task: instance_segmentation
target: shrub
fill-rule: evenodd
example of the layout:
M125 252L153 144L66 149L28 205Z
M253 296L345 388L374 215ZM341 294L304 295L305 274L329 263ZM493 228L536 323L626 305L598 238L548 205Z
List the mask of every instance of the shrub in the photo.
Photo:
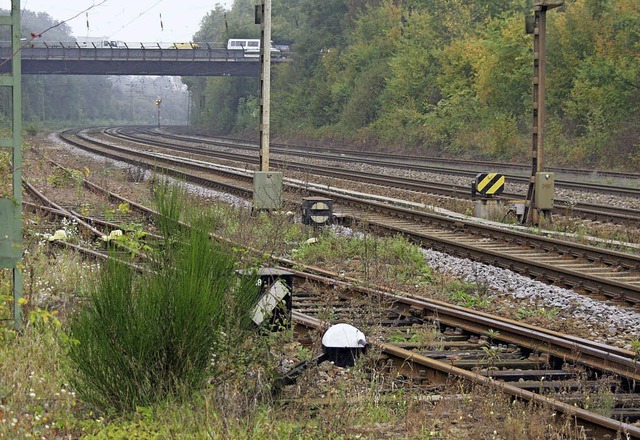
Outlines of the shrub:
M25 132L30 136L36 136L38 133L43 128L38 124L33 123L31 124L27 124L25 127Z
M168 396L185 396L202 385L219 341L223 338L225 347L231 337L238 345L246 335L250 324L249 312L256 299L255 277L238 278L235 273L235 261L221 246L209 240L207 217L202 215L190 216L191 228L177 228L179 213L175 206L181 198L176 191L167 192L165 186L159 190L159 211L166 215L161 228L165 233L165 242L155 259L150 271L139 275L129 266L114 259L104 265L99 282L91 292L89 304L80 310L72 320L71 339L77 341L68 352L71 368L70 381L80 397L99 408L126 411L154 403Z

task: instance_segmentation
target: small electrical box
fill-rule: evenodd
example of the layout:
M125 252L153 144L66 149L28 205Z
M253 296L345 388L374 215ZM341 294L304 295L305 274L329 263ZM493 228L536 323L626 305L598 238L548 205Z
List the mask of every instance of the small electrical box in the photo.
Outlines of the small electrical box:
M306 225L321 226L329 225L333 223L333 203L332 199L321 197L304 197L302 205L302 223Z
M535 179L535 207L539 210L549 211L553 209L554 205L554 197L555 187L554 173L544 172L537 172Z
M282 208L283 177L281 172L272 172L256 171L254 174L254 180L253 209L260 211L265 210L269 211L274 210L278 210Z

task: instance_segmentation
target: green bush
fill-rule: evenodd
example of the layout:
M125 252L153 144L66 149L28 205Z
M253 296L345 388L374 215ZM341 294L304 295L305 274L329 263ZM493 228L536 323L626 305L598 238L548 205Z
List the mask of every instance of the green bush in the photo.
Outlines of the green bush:
M235 272L235 262L227 250L209 239L208 230L210 224L205 215L191 216L189 229L177 227L179 211L174 206L180 200L175 191L167 192L165 185L160 191L159 211L168 215L164 220L165 241L150 270L142 274L136 273L131 267L115 260L108 262L102 269L100 280L91 293L90 302L75 315L71 324L71 339L77 341L68 352L71 367L70 381L80 397L101 409L127 411L154 403L168 396L185 396L201 386L210 368L219 342L225 346L241 343L250 327L249 312L256 301L257 291L254 277L239 278Z

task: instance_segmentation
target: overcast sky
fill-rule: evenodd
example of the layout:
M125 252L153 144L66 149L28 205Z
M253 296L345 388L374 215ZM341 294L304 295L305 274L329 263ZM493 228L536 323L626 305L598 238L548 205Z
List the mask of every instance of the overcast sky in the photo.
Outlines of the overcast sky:
M21 9L27 9L34 12L46 12L56 20L65 21L79 13L78 17L67 22L75 36L79 39L83 37L102 37L129 42L186 42L191 41L193 34L198 31L202 18L218 4L227 9L231 7L233 0L105 0L71 0L21 0ZM0 0L0 6L10 8L11 0ZM88 16L83 12L93 5L97 5L87 12Z

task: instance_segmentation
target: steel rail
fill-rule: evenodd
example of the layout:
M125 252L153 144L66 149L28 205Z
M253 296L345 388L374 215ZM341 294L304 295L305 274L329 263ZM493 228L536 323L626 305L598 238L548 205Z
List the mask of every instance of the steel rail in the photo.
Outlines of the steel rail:
M464 166L485 169L497 166L501 169L509 169L526 174L530 172L530 165L510 162L502 162L429 156L406 153L377 152L366 149L358 150L340 147L333 147L289 144L283 143L271 143L275 147L291 151L296 150L304 152L309 151L320 151L332 155L338 155L342 154L356 156L377 157L407 162L426 163L438 163L450 166ZM546 168L549 172L586 176L640 180L640 173L590 169L581 169L558 166L551 166ZM156 136L170 136L176 140L193 138L193 135L182 133L176 133L181 127L165 127L162 131L158 131L156 127L143 126L134 128L141 132ZM232 144L240 144L246 147L253 147L257 145L245 139L229 137L219 137L215 138L205 135L198 138L202 140L216 142L224 142ZM129 129L135 127L120 127L124 129Z
M382 176L378 173L340 169L335 167L318 165L308 165L288 160L271 159L274 168L282 170L291 170L306 173L318 174L348 180L354 180L371 184L441 195L468 200L472 198L470 187L451 184L443 184L404 177L390 176ZM580 202L574 203L567 200L557 199L553 202L555 209L567 215L588 219L636 226L640 215L638 210L607 205L598 205ZM218 151L214 152L210 149L205 147L179 145L155 139L152 140L124 133L122 129L106 129L105 133L114 137L148 145L164 147L168 149L184 151L234 161L240 161L254 165L258 165L258 159L254 156ZM527 194L513 193L503 193L498 199L503 200L522 200ZM178 140L188 141L180 137ZM328 156L326 160L334 160Z
M602 428L631 435L640 438L640 429L634 426L608 418L536 393L522 389L510 384L427 357L391 344L379 342L373 342L375 346L379 347L383 353L398 358L402 361L420 365L482 386L493 388L503 393L525 400L547 405L555 410L562 412L581 421L586 422L600 430ZM469 329L472 327L467 320L479 318L470 312L465 313L463 308L427 300L420 300L381 292L397 302L401 302L415 310L418 306L428 308L437 313L438 321L451 325L461 325ZM77 251L93 258L105 261L114 257L84 247L62 242L55 242L54 244ZM294 311L293 316L296 321L317 328L326 328L329 324L312 317L306 316ZM500 326L500 321L507 321L500 319L491 322L483 331L489 328L503 330L505 325ZM369 293L374 292L379 295L381 291L350 285L350 288ZM459 320L452 321L448 315L465 314L464 323ZM319 281L319 277L296 271L296 275ZM131 266L139 272L144 272L146 269L122 260L117 260ZM593 363L579 354L577 360L592 365ZM126 200L114 193L101 189L102 193ZM510 336L500 333L500 340L511 341ZM332 284L351 284L338 280L328 280ZM588 347L581 347L580 352L595 351ZM609 359L616 359L621 356L610 353ZM146 212L150 214L155 212L145 207ZM68 215L65 212L53 209L57 213ZM541 345L537 347L547 349L550 347ZM573 342L575 347L579 346L577 342ZM473 330L478 331L477 327Z
M215 181L191 174L172 168L159 165L159 163L175 164L180 161L176 158L168 158L111 145L104 144L94 140L83 138L83 141L91 143L99 148L94 148L73 140L68 132L64 132L59 136L65 141L72 145L89 152L105 156L115 160L124 162L150 170L157 172L159 174L169 176L192 183L198 184L212 188L218 188L229 193L233 194L246 198L250 198L253 193L248 187L236 185L229 182L224 182L219 180ZM204 172L217 174L222 177L227 176L232 173L222 171L214 168L196 164L195 162L182 161L179 165ZM240 173L233 173L234 178L243 180L247 182L251 181L251 176L244 176ZM119 153L107 152L105 149L115 150ZM150 162L141 162L140 158L146 159ZM122 155L134 156L138 158L126 157Z
M307 280L320 281L333 285L346 286L350 289L368 294L383 295L396 304L403 304L407 313L413 316L417 310L428 310L439 322L477 332L499 331L498 339L527 346L534 350L546 350L557 356L614 372L634 381L638 378L637 363L624 355L632 353L612 347L606 348L601 344L536 328L485 314L472 312L464 308L406 294L399 295L355 285L348 281L326 278L327 272L322 270L323 275L307 274L291 268L297 276L304 276ZM610 419L530 391L432 359L390 344L376 343L386 354L414 363L485 386L489 386L508 394L527 400L548 405L557 410L599 427L640 437L640 428ZM298 321L312 323L316 326L325 325L315 318L305 317L294 311L294 316ZM127 200L96 185L92 184L93 188L104 194L108 194L115 199ZM103 254L92 251L87 253L95 258L109 258ZM137 206L152 216L155 212L142 205ZM294 265L290 260L278 259L289 267ZM317 271L317 268L305 267L305 270Z
M297 270L301 265L291 260L279 257L271 256L271 258L299 277L303 277L309 280L342 286L367 295L383 295L398 304L404 304L410 310L422 309L438 316L441 321L453 326L461 326L467 329L465 322L476 320L476 325L483 325L476 331L485 331L489 329L499 330L502 337L511 334L520 335L506 341L520 344L535 349L538 345L530 345L527 339L531 340L534 333L517 331L513 332L511 328L527 328L540 334L548 335L552 338L561 338L562 342L558 343L566 352L558 348L557 355L583 362L595 367L601 367L600 363L620 363L615 373L640 381L640 372L635 372L638 366L637 362L629 360L636 354L630 351L559 333L478 312L469 313L469 309L448 304L440 301L427 299L407 293L397 294L383 290L364 287L359 280L338 276L334 273L312 266L303 265L306 272ZM83 185L101 195L109 197L119 203L123 202L147 217L157 217L161 215L156 211L122 196L107 190L83 177ZM600 360L590 364L589 360L573 357L572 353L581 353L596 358L600 355ZM45 208L51 212L67 216L71 211ZM56 166L66 169L58 163L50 161ZM38 207L27 202L26 206ZM106 225L113 226L106 221Z
M51 207L65 214L69 218L74 220L82 227L88 231L93 235L100 237L104 235L103 232L98 230L88 223L73 214L68 210L64 208L47 198L44 194L37 190L34 186L24 179L23 180L23 187L26 189L27 193L31 194L45 203Z
M406 362L410 362L454 376L482 386L486 386L515 397L551 407L555 410L576 418L581 421L597 428L629 435L640 439L640 427L615 420L557 400L537 393L532 392L498 380L439 361L393 345L374 341L372 344L388 355L397 357ZM307 326L322 330L327 328L331 324L321 320L293 311L292 316L295 321Z
M325 190L286 184L296 192L303 191L332 198L344 211L341 216L394 233L402 232L418 242L466 258L470 258L564 285L632 302L640 301L640 286L614 279L626 274L618 271L637 271L640 267L640 256L633 255L559 240L457 219L453 219L433 213L413 210ZM549 265L539 260L545 259L539 254L533 254L528 258L522 255L513 255L514 249L520 246L538 250L545 253L551 252L580 259L591 263L600 262L610 267L605 270L607 277L589 273L593 268L587 267L579 271L568 267L569 262L561 262L558 256ZM506 243L513 243L510 252L502 252L469 242L490 236L495 237ZM170 162L174 160L166 157L158 158L147 153L138 153L121 147L105 146L132 154L153 158L148 160ZM468 243L463 243L460 236L445 237L443 231L453 234L470 233ZM192 166L200 170L219 173L199 164L187 164L181 160L181 166ZM427 231L426 225L438 228L439 232ZM204 184L208 179L190 177ZM423 225L416 231L415 223ZM244 188L247 195L252 190ZM188 174L180 171L183 178ZM207 182L208 187L216 182ZM243 174L242 179L250 178ZM400 224L401 219L407 222Z
M465 170L448 167L412 163L405 160L395 161L389 160L386 155L381 154L379 159L368 157L368 153L362 153L355 155L342 152L338 150L328 153L319 153L305 149L301 151L290 146L279 148L277 144L272 148L274 153L279 153L291 155L304 155L304 156L352 163L357 162L393 168L409 169L419 171L449 174L460 175L472 178L481 171L486 171L486 167L492 163L482 163L484 168L480 170ZM579 190L597 191L603 193L640 197L640 188L624 187L617 187L585 182L576 182L557 178L555 182L558 187L562 187ZM525 184L529 182L529 177L515 174L504 174L508 180ZM232 147L229 142L222 142L204 139L198 139L199 142ZM245 142L234 148L256 149L255 144ZM158 136L167 136L163 133L149 132ZM315 150L330 151L330 149L319 148ZM630 174L631 178L635 179L636 174ZM185 136L175 136L179 139ZM493 171L497 164L493 164Z
M353 222L373 227L391 234L403 233L417 243L447 253L511 270L533 278L540 279L576 289L580 289L634 303L640 302L640 286L638 275L632 276L636 284L632 284L615 280L624 274L616 271L619 266L638 272L640 257L613 251L600 252L597 248L509 230L505 230L462 220L455 220L429 213L418 213L410 210L374 202L365 202L342 195L337 195L326 191L324 195L332 198L342 205L348 205L357 209L343 212L343 217ZM558 254L551 263L544 263L544 255L523 250L521 252L531 254L528 258L524 255L514 255L517 249L506 249L505 245L500 245L501 251L477 244L480 238L491 236L516 245ZM611 266L602 269L609 277L588 273L594 268L586 268L577 271L570 268L574 261L566 261L563 268L561 254L593 262L600 261ZM425 228L416 227L413 223L422 223L434 225L441 230L435 232ZM460 236L462 232L470 232L465 243ZM448 229L451 234L448 238L442 234L442 229ZM403 224L397 222L398 216L408 221ZM509 250L511 254L504 251Z
M495 339L525 347L533 351L544 351L562 359L568 359L596 369L622 376L632 382L640 382L640 363L635 359L636 353L623 349L515 321L405 292L392 292L384 289L363 287L360 280L343 278L336 274L310 266L292 262L285 259L277 259L282 267L302 279L340 287L359 294L384 299L401 308L403 313L423 319L428 316L451 327L458 327L473 333L486 334L497 331ZM304 271L295 268L302 267Z

